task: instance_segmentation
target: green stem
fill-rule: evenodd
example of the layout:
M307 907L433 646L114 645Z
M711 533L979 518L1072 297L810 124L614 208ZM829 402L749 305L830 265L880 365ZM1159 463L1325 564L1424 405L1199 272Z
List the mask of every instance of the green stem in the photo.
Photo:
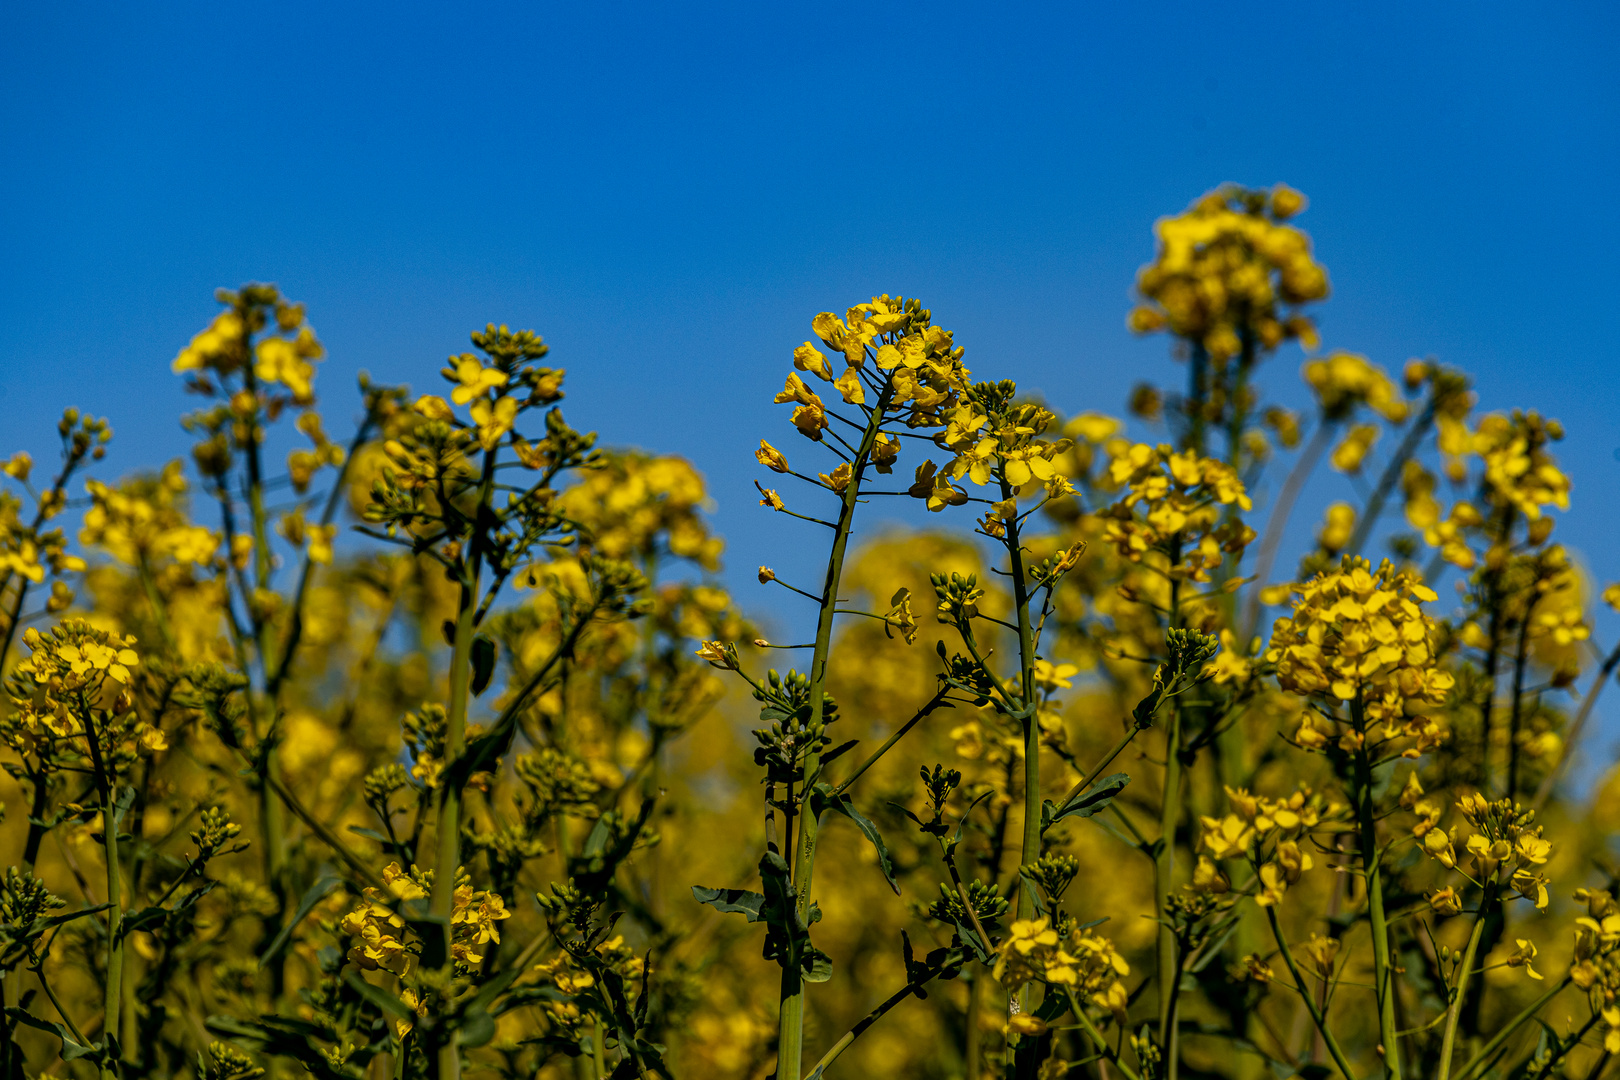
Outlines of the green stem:
M1106 1040L1085 1012L1072 989L1065 987L1071 1010L1077 1018L1081 1026L1098 1051L1119 1070L1126 1080L1140 1080L1138 1074L1128 1067Z
M1539 811L1550 797L1560 776L1570 760L1574 746L1578 741L1591 714L1599 695L1620 662L1620 643L1604 660L1596 676L1583 697L1577 713L1568 728L1563 748L1558 759L1543 780L1536 793L1532 808Z
M1381 872L1381 852L1378 848L1370 755L1364 748L1356 751L1355 772L1360 856L1364 874L1374 958L1374 985L1379 1015L1379 1024L1385 1076L1392 1080L1400 1080L1401 1068L1395 1011L1394 969L1390 953L1389 930L1385 912ZM1366 727L1363 704L1358 696L1351 706L1356 732L1364 734Z
M1488 910L1495 899L1495 883L1488 883L1460 967L1456 992L1449 1008L1440 1057L1440 1069L1437 1080L1449 1080L1457 1030L1468 986L1471 979L1479 945L1483 933Z
M821 1080L825 1072L852 1043L890 1011L915 993L939 975L943 967L927 968L924 976L907 984L873 1009L847 1032L828 1050L807 1075L806 1080ZM978 1080L970 1072L970 1080Z
M1506 795L1509 799L1517 799L1520 758L1519 751L1519 735L1521 722L1531 620L1536 604L1536 598L1533 594L1521 618L1515 661L1509 729L1508 749L1509 755Z
M1506 1024L1471 1058L1457 1074L1457 1080L1470 1080L1491 1061L1502 1046L1521 1027L1536 1016L1547 1003L1569 985L1570 979L1566 976L1529 1005Z
M914 716L890 735L883 744L859 765L850 776L837 787L834 794L842 794L916 725L945 703L949 688L943 686Z
M1328 445L1334 425L1324 417L1287 477L1268 518L1255 563L1254 581L1248 588L1238 643L1245 648L1258 627L1260 612L1260 592L1267 586L1293 508L1308 479Z
M1181 736L1182 711L1179 701L1172 701L1170 718L1166 733L1166 761L1161 798L1160 835L1155 854L1155 906L1159 922L1156 945L1157 979L1159 998L1158 1028L1159 1042L1172 1078L1176 1075L1174 1015L1179 981L1177 946L1174 932L1166 922L1168 902L1175 866L1176 835L1181 815L1181 789L1182 785ZM1170 626L1179 625L1179 581L1171 581ZM1170 553L1170 566L1179 563L1180 546L1177 540Z
M821 599L809 674L810 727L820 726L824 716L824 692L838 593L849 539L864 473L893 395L893 378L886 380L883 389L869 415L842 498ZM780 993L777 1080L800 1080L802 1070L804 985L796 966L784 966ZM792 853L792 878L799 916L808 918L819 823L807 800L800 815L799 827ZM820 753L812 750L803 760L805 782L801 798L809 800L820 765Z
M1345 1080L1356 1080L1356 1075L1350 1066L1340 1045L1327 1026L1325 1015L1311 996L1281 929L1276 912L1276 906L1272 904L1265 909L1273 936L1293 980L1294 988L1304 1003L1318 1032Z
M1437 399L1432 395L1424 411L1408 431L1382 474L1359 517L1346 550L1349 555L1359 555L1366 543L1404 469L1405 464L1417 451L1419 443L1435 421Z
M1041 858L1041 790L1040 757L1041 735L1034 675L1036 644L1030 613L1030 601L1017 518L1006 524L1005 544L1008 554L1019 643L1020 677L1019 709L1024 727L1024 802L1020 866L1033 866ZM1019 1080L1033 1080L1039 1067L1038 1040L1024 1037L1017 1046L1015 1070ZM1038 984L1026 983L1019 994L1022 1011L1031 1012L1039 1005ZM1029 889L1020 887L1017 913L1020 919L1032 919L1035 913L1034 900ZM1000 481L1003 500L1013 499L1015 492L1003 475Z
M164 604L152 575L148 560L144 552L139 557L139 576L161 638L166 649L171 654L175 654L175 644Z

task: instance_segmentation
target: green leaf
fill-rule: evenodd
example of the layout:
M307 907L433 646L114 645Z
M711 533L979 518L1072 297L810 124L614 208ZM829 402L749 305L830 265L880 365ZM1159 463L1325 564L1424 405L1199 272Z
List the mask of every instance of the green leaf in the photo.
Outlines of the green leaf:
M717 889L693 886L692 890L694 897L699 903L709 905L723 913L743 913L749 923L762 921L761 909L766 900L762 893L740 889Z
M66 1061L99 1054L102 1048L100 1043L87 1046L76 1041L69 1030L65 1025L36 1017L20 1008L8 1007L4 1011L11 1020L57 1036L62 1042L61 1057Z
M494 641L486 635L480 634L473 639L470 650L471 672L471 692L474 697L481 695L488 687L491 681L496 667L497 651Z
M1130 782L1129 774L1115 773L1094 782L1083 792L1065 801L1061 807L1057 807L1049 800L1043 801L1041 830L1043 834L1052 826L1068 817L1087 818L1107 808Z
M835 792L831 786L823 783L816 785L812 811L818 814L828 809L848 817L873 845L876 851L880 868L887 882L896 895L900 894L890 854L878 829L872 821L855 808L849 795Z
M811 945L807 921L799 914L787 864L779 853L767 851L758 865L764 890L760 917L769 927L764 948L764 959L774 960L785 968L796 963L802 977L809 982L827 981L832 975L831 957ZM819 915L813 909L811 922Z
M366 981L354 969L344 973L345 982L358 993L377 1007L395 1018L415 1022L417 1018L415 1012L396 996Z
M34 929L41 931L111 909L111 904L101 904L92 907L88 907L71 913L44 918L36 921Z
M484 1046L495 1036L496 1028L494 1020L486 1009L474 1005L463 1014L458 1031L458 1044L464 1047L473 1048Z
M325 873L302 896L299 906L291 920L283 927L269 944L259 958L258 967L262 971L274 956L286 945L295 929L324 898L342 884L342 879Z

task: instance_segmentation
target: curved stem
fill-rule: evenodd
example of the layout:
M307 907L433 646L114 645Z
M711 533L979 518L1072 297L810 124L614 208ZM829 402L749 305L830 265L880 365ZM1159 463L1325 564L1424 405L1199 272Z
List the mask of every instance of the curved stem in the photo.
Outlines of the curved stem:
M1358 518L1356 526L1346 550L1349 555L1359 555L1370 536L1372 529L1381 515L1385 505L1407 462L1415 454L1422 439L1435 422L1435 400L1432 396L1424 411L1407 432L1396 452L1386 467Z
M820 725L824 716L824 691L839 586L863 477L893 394L893 378L889 378L870 414L841 501L820 602L815 640L810 667L810 726ZM780 993L777 1080L800 1080L802 1064L804 984L796 965L784 966ZM802 807L797 838L791 838L790 857L796 904L800 916L808 918L819 823L808 802ZM819 752L812 751L803 760L805 782L800 798L809 799L821 764Z
M1597 699L1620 662L1620 643L1604 660L1593 682L1584 696L1575 717L1569 727L1563 748L1558 759L1543 780L1532 803L1533 808L1539 810L1544 806L1572 755L1572 751L1592 713Z
M1317 1030L1345 1080L1356 1080L1356 1075L1350 1066L1341 1047L1327 1026L1325 1016L1306 987L1304 980L1280 927L1274 904L1265 908L1273 936L1286 965L1293 979L1294 987L1304 1004Z
M1364 874L1374 958L1374 984L1379 1016L1379 1025L1385 1075L1392 1080L1400 1080L1402 1074L1395 1011L1396 990L1381 876L1381 853L1377 841L1371 760L1367 750L1357 750L1355 761L1355 774L1360 856ZM1358 733L1365 733L1364 708L1359 697L1351 703L1354 725Z
M1269 516L1255 564L1254 581L1245 600L1239 644L1245 647L1256 631L1260 612L1260 591L1267 586L1294 505L1330 441L1333 425L1324 418L1287 477Z
M1494 884L1488 884L1465 951L1459 972L1457 989L1448 1011L1440 1058L1440 1069L1437 1080L1449 1080L1456 1034L1464 1002L1485 924L1488 906L1493 902Z
M1502 1046L1519 1028L1532 1019L1549 1002L1569 985L1570 979L1566 976L1529 1005L1506 1024L1473 1056L1457 1074L1457 1080L1470 1080L1492 1060Z

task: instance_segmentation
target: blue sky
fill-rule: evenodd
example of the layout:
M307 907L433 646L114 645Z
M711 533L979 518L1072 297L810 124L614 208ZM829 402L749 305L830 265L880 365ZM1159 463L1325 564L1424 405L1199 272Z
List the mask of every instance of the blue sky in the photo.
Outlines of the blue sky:
M1179 379L1161 340L1134 341L1123 328L1134 272L1151 254L1151 223L1221 181L1294 184L1313 199L1304 218L1335 287L1320 315L1326 345L1364 352L1394 370L1411 355L1432 355L1474 371L1485 408L1530 404L1565 421L1576 509L1559 531L1607 580L1620 576L1613 540L1620 486L1612 313L1620 290L1617 11L1606 4L1113 5L469 4L100 5L11 2L0 17L0 446L50 452L48 417L69 401L110 418L118 433L110 472L184 453L175 416L189 405L167 361L212 316L214 287L270 279L304 302L331 353L321 377L325 410L340 431L358 369L424 389L471 329L493 319L540 330L570 373L569 419L613 442L688 454L709 477L739 592L762 561L804 579L821 556L754 503L752 449L762 435L794 449L785 414L768 403L811 316L887 291L921 296L958 336L977 375L1014 375L1064 411L1117 410L1132 382ZM1269 377L1283 400L1297 400L1298 351L1281 353Z

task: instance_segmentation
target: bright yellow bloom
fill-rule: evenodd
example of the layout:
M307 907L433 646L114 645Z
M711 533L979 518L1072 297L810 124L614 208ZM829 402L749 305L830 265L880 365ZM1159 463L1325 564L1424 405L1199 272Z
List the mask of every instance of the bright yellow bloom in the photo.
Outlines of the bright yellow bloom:
M464 355L456 359L453 374L457 385L452 392L452 400L457 404L465 405L477 398L484 397L492 389L506 385L510 379L506 373L491 367L485 367L474 355Z
M471 417L477 428L479 444L487 451L494 449L512 428L515 421L518 404L514 397L502 397L492 401L482 397L473 403L470 412Z
M1441 668L1431 646L1432 622L1418 606L1437 597L1412 573L1397 573L1387 561L1374 573L1366 560L1346 557L1339 571L1322 574L1294 590L1300 597L1291 616L1277 620L1266 659L1276 664L1279 683L1286 691L1344 702L1358 701L1364 710L1369 732L1376 722L1386 725L1386 739L1404 735L1417 741L1410 755L1438 744L1442 733L1427 712L1442 704L1454 684L1453 675Z

